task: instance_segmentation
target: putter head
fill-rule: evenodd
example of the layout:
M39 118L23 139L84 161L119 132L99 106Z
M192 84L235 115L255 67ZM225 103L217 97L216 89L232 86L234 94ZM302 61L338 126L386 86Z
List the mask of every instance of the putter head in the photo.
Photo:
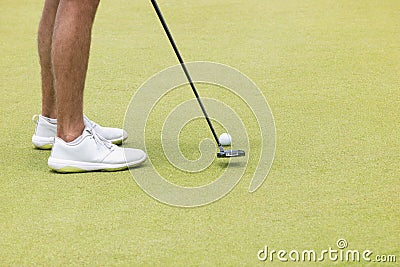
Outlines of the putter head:
M245 156L245 152L242 150L225 150L217 153L217 157L220 158L225 158L236 157L240 157Z

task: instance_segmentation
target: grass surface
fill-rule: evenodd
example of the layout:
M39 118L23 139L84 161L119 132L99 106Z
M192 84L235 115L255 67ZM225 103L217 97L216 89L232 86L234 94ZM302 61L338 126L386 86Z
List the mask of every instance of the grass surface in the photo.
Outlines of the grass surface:
M4 0L0 3L1 67L0 130L2 153L0 160L0 265L182 265L261 265L257 258L257 251L266 245L274 249L309 249L322 250L335 245L337 238L346 238L351 249L371 249L376 254L395 254L400 261L399 149L400 145L400 78L400 22L398 14L400 2L395 0L375 1L160 1L160 5L186 60L214 61L233 66L250 77L262 90L274 114L277 131L277 149L273 167L264 185L252 195L247 192L252 173L247 172L237 187L226 197L212 205L191 209L175 208L159 203L147 195L136 185L129 172L58 175L47 169L48 151L32 150L30 139L35 126L29 121L32 115L40 112L40 73L36 49L36 33L43 1L14 1ZM177 63L149 1L104 1L101 5L95 23L91 56L85 94L85 114L101 124L121 126L127 105L135 90L153 74ZM195 180L205 183L213 179L207 170ZM182 138L180 146L190 148L193 140ZM250 119L248 131L252 132L254 125ZM194 121L192 126L197 128L202 123ZM257 141L255 137L249 141L256 146ZM332 262L326 261L320 265L330 266ZM211 172L222 172L221 166ZM218 93L208 93L219 98Z

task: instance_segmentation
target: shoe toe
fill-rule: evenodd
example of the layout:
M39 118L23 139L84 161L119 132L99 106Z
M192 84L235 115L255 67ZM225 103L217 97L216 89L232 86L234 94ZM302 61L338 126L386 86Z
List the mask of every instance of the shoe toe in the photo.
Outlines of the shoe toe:
M123 140L126 140L128 138L128 134L127 131L126 131L122 129L122 134Z
M129 164L131 163L135 164L143 162L146 158L147 156L145 152L139 149L127 148L124 149L124 150L126 162Z
M99 134L106 139L114 143L120 144L125 140L128 138L128 133L124 130L119 128L103 127L97 129L98 134Z

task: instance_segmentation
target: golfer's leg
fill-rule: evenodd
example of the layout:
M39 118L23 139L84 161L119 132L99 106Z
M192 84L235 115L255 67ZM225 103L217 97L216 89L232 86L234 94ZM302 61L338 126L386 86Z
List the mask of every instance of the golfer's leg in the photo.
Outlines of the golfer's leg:
M41 68L42 90L42 115L51 118L57 118L56 104L56 100L55 91L53 84L53 75L51 65L51 53L52 39L54 24L58 6L60 0L46 0L44 6L39 26L38 35L38 50L40 61Z
M61 0L59 5L55 22L55 27L52 42L52 60L55 83L57 103L57 111L58 121L57 136L67 142L74 140L81 135L84 128L83 113L83 93L88 63L91 38L91 31L99 0Z

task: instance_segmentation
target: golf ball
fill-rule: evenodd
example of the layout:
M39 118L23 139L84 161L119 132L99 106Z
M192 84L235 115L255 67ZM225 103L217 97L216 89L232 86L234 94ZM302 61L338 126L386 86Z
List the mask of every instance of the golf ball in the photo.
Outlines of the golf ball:
M231 136L227 133L224 133L220 135L219 140L221 144L221 145L226 146L231 145L232 140Z

